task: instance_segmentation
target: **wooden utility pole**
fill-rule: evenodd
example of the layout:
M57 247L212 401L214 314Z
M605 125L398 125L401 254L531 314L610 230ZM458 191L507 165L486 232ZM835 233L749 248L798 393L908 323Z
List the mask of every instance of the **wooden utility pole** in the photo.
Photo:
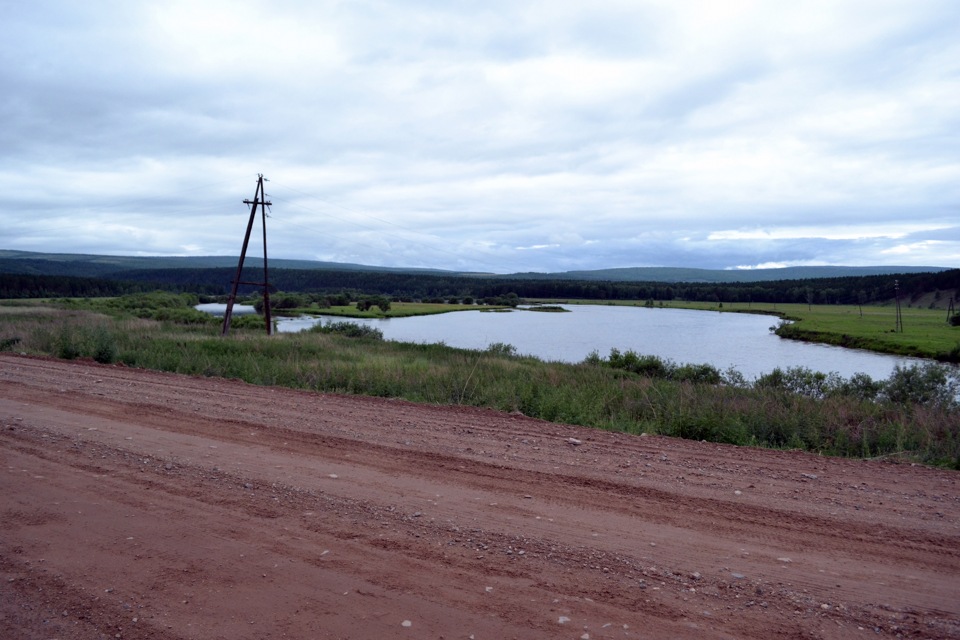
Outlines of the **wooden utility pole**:
M896 315L895 332L903 333L903 328L901 308L900 299L899 284L898 280L895 280Z
M225 310L222 331L222 335L226 336L229 332L233 309L238 289L240 284L254 285L263 287L264 312L267 336L272 334L272 327L269 296L266 225L266 207L273 204L266 200L263 184L265 180L262 174L258 174L258 180L254 198L252 200L246 199L242 202L252 207L241 251L237 270ZM263 229L263 251L264 255L263 282L241 282L242 270L248 245L258 206L260 206Z

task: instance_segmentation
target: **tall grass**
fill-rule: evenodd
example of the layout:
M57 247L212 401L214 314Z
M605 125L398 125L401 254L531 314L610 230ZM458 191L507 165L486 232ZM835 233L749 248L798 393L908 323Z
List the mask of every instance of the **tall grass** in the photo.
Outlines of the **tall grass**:
M334 330L265 336L258 330L236 329L230 338L220 338L218 326L109 316L85 311L48 310L34 315L7 313L0 306L0 345L17 337L13 350L59 357L77 357L195 375L237 378L256 384L279 385L316 391L400 398L434 404L488 407L548 420L637 434L643 432L733 444L798 449L840 456L893 456L960 469L960 415L953 386L953 401L933 402L914 392L930 387L924 370L906 370L887 383L855 382L789 369L750 383L733 372L721 374L707 365L678 365L634 354L614 352L609 359L593 355L581 364L550 363L516 355L510 345L492 345L488 350L466 350L437 345L386 342L375 335L348 336Z

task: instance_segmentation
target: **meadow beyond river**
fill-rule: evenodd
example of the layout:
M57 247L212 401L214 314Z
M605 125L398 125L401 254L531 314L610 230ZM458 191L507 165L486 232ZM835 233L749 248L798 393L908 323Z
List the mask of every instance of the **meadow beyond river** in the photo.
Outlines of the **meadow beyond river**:
M723 371L733 366L749 380L776 369L799 366L826 373L835 372L845 377L864 372L875 379L886 379L898 364L918 363L916 359L782 339L769 330L780 321L776 316L673 309L592 305L569 305L566 313L549 313L518 310L506 313L471 311L402 318L370 319L348 319L352 322L381 329L386 340L419 343L441 343L457 348L484 349L495 343L512 344L520 354L531 355L546 361L580 362L594 351L605 357L614 349L658 356L679 363L710 364ZM343 321L340 317L318 317L279 318L277 326L280 332L301 331L320 322Z

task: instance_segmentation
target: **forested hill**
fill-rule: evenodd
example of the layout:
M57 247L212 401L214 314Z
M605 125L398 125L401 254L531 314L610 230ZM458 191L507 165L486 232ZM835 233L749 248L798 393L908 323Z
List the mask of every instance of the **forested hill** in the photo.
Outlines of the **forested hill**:
M494 279L601 281L647 283L655 282L676 283L706 283L763 282L896 274L926 273L944 271L944 267L879 266L856 267L826 266L773 269L725 270L669 267L637 267L543 273L536 272L505 274L493 274L434 269L387 267L345 263L275 258L270 260L271 268L299 270L316 270L408 274L428 274L447 277L467 276ZM0 273L124 279L124 273L134 271L141 275L150 270L236 268L238 256L120 256L29 252L0 249ZM247 265L261 264L256 256L249 256Z
M394 298L417 300L472 297L476 299L495 298L515 294L522 298L561 298L601 300L679 300L721 302L793 302L823 304L857 304L884 303L895 299L895 282L899 287L901 299L916 300L929 293L941 292L944 304L960 289L960 269L928 273L898 274L744 283L682 283L569 280L549 278L537 279L520 279L493 276L482 278L452 274L436 275L381 272L276 269L270 271L270 282L275 289L289 292L332 293L347 291L368 295L386 295ZM232 269L177 270L124 272L124 277L135 282L159 282L187 290L191 286L202 285L208 292L219 286L221 292L226 292L234 274ZM260 282L263 278L261 268L244 269L243 281Z
M186 269L237 268L238 256L119 256L80 254L61 254L0 250L0 273L14 273L18 274L118 278L122 277L122 272L161 269ZM349 271L420 273L444 274L453 272L434 269L414 269L370 266L357 264L275 258L269 261L270 267L290 269L331 269ZM262 263L262 257L258 259L248 256L247 264Z
M745 283L684 283L591 281L587 280L515 278L492 276L481 278L475 276L331 270L270 269L270 284L275 291L322 294L385 295L395 299L420 300L442 300L471 298L479 300L513 297L526 298L659 301L680 300L718 302L849 304L887 303L895 298L894 282L898 282L902 300L944 307L960 290L960 270L923 273L811 279ZM0 273L0 298L115 295L121 293L160 289L218 295L227 293L235 273L235 266L209 269L157 269L117 272L108 278L86 278ZM263 282L262 269L245 268L242 281ZM242 292L253 293L257 287L243 286Z

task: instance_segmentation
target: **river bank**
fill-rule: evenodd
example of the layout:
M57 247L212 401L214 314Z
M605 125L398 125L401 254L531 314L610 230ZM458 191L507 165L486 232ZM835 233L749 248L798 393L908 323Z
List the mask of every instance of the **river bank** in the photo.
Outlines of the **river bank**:
M639 307L662 309L684 309L730 313L745 313L771 316L779 320L773 322L776 334L787 339L859 349L894 355L923 358L953 363L960 363L960 327L950 325L945 310L910 307L901 307L902 330L897 330L896 309L892 306L828 305L737 303L715 303L672 301L667 302L609 301L604 305ZM561 300L552 299L544 301L554 304L589 305L598 303L590 300Z

